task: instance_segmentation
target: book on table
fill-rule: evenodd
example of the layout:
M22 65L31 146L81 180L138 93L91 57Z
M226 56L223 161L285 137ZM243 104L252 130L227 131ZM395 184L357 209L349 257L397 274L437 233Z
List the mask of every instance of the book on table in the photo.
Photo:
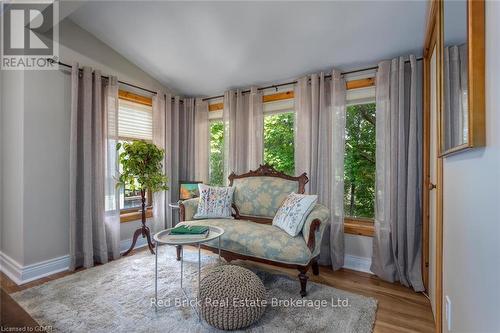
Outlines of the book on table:
M181 240L179 241L186 240L184 241L193 240L197 240L202 239L208 237L209 231L209 227L205 226L192 226L182 225L171 229L169 236L170 240Z

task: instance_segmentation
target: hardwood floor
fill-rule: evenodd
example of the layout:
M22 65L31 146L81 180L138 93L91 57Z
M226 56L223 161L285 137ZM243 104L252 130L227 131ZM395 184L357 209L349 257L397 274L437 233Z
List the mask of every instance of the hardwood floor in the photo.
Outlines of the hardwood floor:
M399 284L394 284L382 281L373 275L344 269L334 272L329 268L320 266L320 276L315 276L309 273L310 281L321 283L340 289L367 296L374 297L379 301L374 331L376 333L419 332L434 332L434 321L429 301L424 295L415 292ZM68 272L62 272L24 285L18 286L2 273L0 277L0 284L2 291L2 311L1 309L2 325L14 322L18 325L21 320L27 326L32 326L33 322L29 315L24 315L23 311L5 311L5 309L17 306L13 300L6 300L4 305L5 296L4 291L8 294L35 286L74 273ZM247 261L244 265L252 265L266 270L281 272L296 278L297 271ZM207 255L214 255L210 252L203 251ZM187 252L192 250L186 248Z

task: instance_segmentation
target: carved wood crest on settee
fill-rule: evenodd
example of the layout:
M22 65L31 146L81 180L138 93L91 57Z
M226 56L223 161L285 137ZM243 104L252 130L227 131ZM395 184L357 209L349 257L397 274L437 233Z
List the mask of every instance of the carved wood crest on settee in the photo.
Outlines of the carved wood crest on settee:
M272 166L266 165L260 165L258 169L254 170L250 170L249 172L239 175L237 175L233 172L228 176L229 181L229 185L232 186L234 179L262 176L271 177L275 177L293 181L297 181L299 183L298 192L299 194L303 194L305 190L305 186L309 181L306 173L302 173L299 177L290 176L276 170Z

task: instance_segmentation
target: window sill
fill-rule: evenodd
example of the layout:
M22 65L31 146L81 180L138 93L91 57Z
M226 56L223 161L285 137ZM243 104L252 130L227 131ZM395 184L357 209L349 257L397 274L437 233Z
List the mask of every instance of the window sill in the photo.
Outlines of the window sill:
M374 223L373 219L367 218L344 217L344 233L347 234L358 235L370 237L374 237Z
M120 222L123 223L137 221L137 220L141 220L142 216L142 212L140 211L136 211L134 212L128 212L120 214ZM152 209L153 208L147 208L146 211L146 218L151 218L153 214Z

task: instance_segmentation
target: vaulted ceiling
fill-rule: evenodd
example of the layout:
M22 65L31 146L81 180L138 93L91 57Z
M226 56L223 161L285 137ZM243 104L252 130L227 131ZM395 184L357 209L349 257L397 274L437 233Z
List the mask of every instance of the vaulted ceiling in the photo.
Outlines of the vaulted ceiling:
M97 1L84 3L69 16L71 20L94 35L158 80L179 93L191 96L220 94L227 89L277 82L320 70L329 70L334 66L342 70L347 70L376 64L380 60L411 53L421 55L424 39L427 1L417 1L256 2L158 2Z

